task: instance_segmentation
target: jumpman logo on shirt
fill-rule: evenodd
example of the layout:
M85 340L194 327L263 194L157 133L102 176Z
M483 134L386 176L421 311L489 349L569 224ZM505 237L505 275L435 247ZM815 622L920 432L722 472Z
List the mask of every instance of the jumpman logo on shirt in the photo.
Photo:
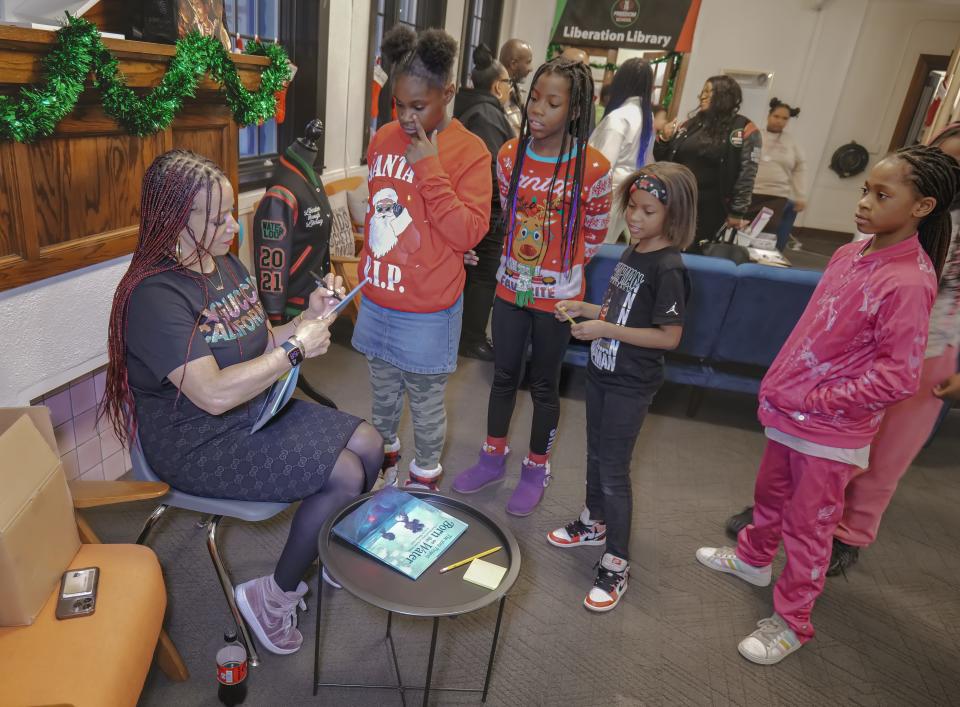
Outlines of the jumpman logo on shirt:
M672 314L676 316L679 316L679 312L677 310L678 303L676 302L664 313L667 314Z

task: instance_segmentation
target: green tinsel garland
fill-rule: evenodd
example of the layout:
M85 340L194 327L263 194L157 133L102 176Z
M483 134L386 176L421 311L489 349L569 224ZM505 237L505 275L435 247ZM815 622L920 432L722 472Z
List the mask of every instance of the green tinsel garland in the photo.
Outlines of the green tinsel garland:
M236 122L245 125L266 121L276 113L275 95L291 77L286 52L277 44L250 41L243 53L268 57L271 65L262 72L260 87L255 93L243 87L235 65L219 40L192 32L176 43L176 53L159 85L142 97L127 86L125 76L119 71L117 58L104 46L97 27L86 20L67 15L67 24L57 32L57 44L42 62L46 84L21 89L19 99L0 95L0 139L28 142L51 135L59 122L73 110L90 72L94 72L93 84L101 90L104 111L132 134L144 136L166 129L180 109L185 98L194 96L198 83L208 71L213 79L224 87L228 105Z
M668 80L664 96L661 100L661 104L664 108L668 108L674 96L675 81L680 62L682 58L682 54L677 52L670 52L662 56L651 60L647 63L654 65L670 61L672 63L671 78ZM563 50L563 46L557 43L548 44L547 55L548 61L561 54ZM619 65L611 63L590 63L589 66L596 69L601 69L614 72L619 69Z

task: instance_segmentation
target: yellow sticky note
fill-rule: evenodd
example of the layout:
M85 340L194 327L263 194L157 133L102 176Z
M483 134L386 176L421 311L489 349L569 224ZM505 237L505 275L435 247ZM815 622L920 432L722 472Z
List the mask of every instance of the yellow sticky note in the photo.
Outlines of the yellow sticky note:
M463 578L464 580L492 590L496 589L506 572L506 568L486 561L482 559L475 559L470 564Z

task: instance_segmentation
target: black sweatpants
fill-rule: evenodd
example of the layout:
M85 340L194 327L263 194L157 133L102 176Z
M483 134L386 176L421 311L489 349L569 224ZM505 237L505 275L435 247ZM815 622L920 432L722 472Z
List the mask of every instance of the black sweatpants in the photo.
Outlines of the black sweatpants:
M570 337L570 324L556 320L553 313L518 307L497 297L493 306L492 324L495 372L488 405L488 436L501 438L507 436L528 348L528 342L532 343L532 353L529 364L529 379L534 408L529 450L535 454L547 454L555 437L559 418L559 382L562 362Z
M630 476L630 464L635 444L653 395L626 388L620 389L597 382L588 372L586 383L587 451L587 487L585 504L592 520L606 522L606 551L625 560L629 560L628 550L632 517L632 488Z
M495 296L496 284L496 275L500 261L503 243L503 234L492 230L474 248L479 261L476 266L466 266L466 283L464 291L461 344L470 346L485 342L487 325Z

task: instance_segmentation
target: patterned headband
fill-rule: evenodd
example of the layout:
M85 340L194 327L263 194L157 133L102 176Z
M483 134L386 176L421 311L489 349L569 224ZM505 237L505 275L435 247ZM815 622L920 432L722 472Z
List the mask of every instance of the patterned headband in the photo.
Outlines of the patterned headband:
M648 192L660 201L663 205L667 205L668 197L666 188L663 182L655 176L647 174L642 174L632 183L629 191L631 194L638 189Z

